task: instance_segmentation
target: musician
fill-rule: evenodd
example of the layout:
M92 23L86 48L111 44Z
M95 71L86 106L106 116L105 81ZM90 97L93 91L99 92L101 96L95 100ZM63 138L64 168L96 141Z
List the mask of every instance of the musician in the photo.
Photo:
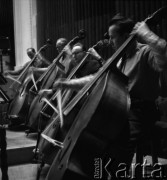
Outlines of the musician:
M120 136L116 140L114 144L111 148L112 153L108 155L115 160L115 169L113 168L114 175L117 168L120 163L125 163L130 166L134 154L135 148L138 142L139 142L143 135L147 135L149 131L160 118L159 113L155 101L159 94L160 87L159 86L159 78L160 72L167 68L167 42L163 39L158 36L152 31L150 29L145 22L139 22L135 24L131 19L124 17L120 15L115 15L111 20L109 25L108 32L110 39L110 43L115 51L120 47L131 34L136 36L136 38L131 44L128 48L123 56L118 63L117 66L129 79L128 88L131 100L131 106L129 114L129 120ZM78 79L74 79L70 81L66 81L58 82L54 84L54 88L70 88L81 89L85 84L93 79L95 75L91 75ZM137 40L139 37L144 44L139 43Z
M68 40L66 38L59 38L58 40L57 38L56 44L56 48L59 54L60 53L63 51L63 54L59 62L66 68L60 72L62 72L65 77L67 73L68 70L69 72L69 65L72 57L71 46L66 44L68 43ZM61 71L61 68L60 69Z
M59 75L58 75L59 77L58 78L62 78L64 77L64 79L67 75L67 72L69 72L69 65L71 61L72 55L71 48L68 44L67 46L68 40L65 38L59 38L58 40L57 38L56 44L56 48L59 54L60 53L63 51L63 54L59 62L63 65L65 69L64 70L60 68L59 69ZM40 90L38 94L41 96L45 94L42 93L51 94L54 92L47 89L43 89L41 90ZM56 78L55 80L57 79L57 76ZM46 93L47 92L49 93Z
M90 47L89 52L86 52L86 49L82 43L78 43L74 45L72 49L72 56L73 58L70 64L71 69L75 67L76 65L80 63L82 59L87 55L85 54L89 53L89 55L85 60L84 64L81 67L76 73L75 75L77 78L82 77L89 74L92 74L98 71L98 70L102 65L101 58L96 52L95 50L94 52L92 47L91 49Z
M61 52L65 46L66 44L67 46L68 40L65 38L59 38L58 40L57 38L56 44L56 48L59 54L60 52L61 54Z
M35 59L31 67L29 68L29 72L39 73L39 74L43 73L46 69L46 67L51 63L46 59L45 59L43 55L39 53ZM8 76L9 75L14 76L18 76L22 73L29 63L30 62L26 62L24 65L17 70L9 70L4 72L4 76ZM36 54L36 52L34 48L28 48L26 51L29 58L32 60Z
M70 62L68 72L67 70L67 75L71 72L74 67L81 62L81 61L86 55L86 53L88 53L91 55L85 60L85 61L83 65L75 74L75 76L74 80L69 81L70 80L66 81L65 78L56 80L52 88L53 89L42 89L44 90L40 91L40 95L41 95L45 92L47 94L51 94L59 88L59 85L62 86L62 84L66 86L66 84L71 83L72 86L73 81L76 86L74 84L73 89L79 90L82 85L80 84L81 83L77 84L74 82L78 81L78 79L86 76L86 75L90 75L90 77L93 77L93 74L97 72L102 65L102 59L96 51L92 48L91 48L86 52L86 49L82 43L77 43L71 48L72 58L68 61ZM83 84L85 84L84 78L83 79L83 81L80 81L82 79L79 79L79 81ZM86 79L86 83L88 81L90 81Z
M55 64L53 60L53 62L47 72L52 72L49 78L51 78L48 80L47 78L46 83L54 82L54 80L56 80L60 78L65 78L66 76L66 72L68 71L69 67L69 62L71 58L71 50L69 45L67 45L68 41L66 38L58 38L56 42L56 49L58 53L58 55L55 59L56 61L58 56L59 57L59 61L58 65L57 63ZM31 116L30 115L31 123L28 124L28 130L26 130L26 132L27 134L31 132L36 132L37 126L39 121L38 117L41 118L41 116L38 116L38 112L39 114L40 112L38 107L37 110L33 111L36 107L35 106L39 107L38 106L39 101L35 102L37 103L33 103L30 105L30 109L32 109ZM39 97L38 95L36 98L40 97L44 95L50 95L53 93L48 94L44 94L45 90L46 89L41 88L38 93ZM53 70L54 65L57 65L56 66ZM52 84L48 85L51 86ZM36 99L32 100L35 101ZM47 98L49 98L48 96ZM35 119L34 117L35 115ZM42 120L41 121L42 123Z

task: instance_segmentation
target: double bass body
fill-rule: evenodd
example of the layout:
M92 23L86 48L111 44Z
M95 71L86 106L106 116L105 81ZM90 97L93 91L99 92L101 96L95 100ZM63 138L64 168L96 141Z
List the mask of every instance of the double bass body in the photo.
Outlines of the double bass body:
M58 56L53 61L52 65L48 68L47 72L40 78L39 82L43 83L42 84L40 88L40 90L45 89L49 89L52 85L56 79L65 77L66 76L65 73L61 73L63 72L58 69L60 68L61 70L62 66L63 66L64 69L65 67L58 61L64 56L65 52L65 47L67 46L71 46L77 42L85 38L85 32L84 30L80 30L79 33L79 35L74 38L65 45L64 49L62 49ZM36 96L31 105L28 116L28 123L31 128L36 129L38 124L37 118L38 120L39 118L40 114L40 110L41 112L43 105L44 107L44 102L38 100L41 98L38 96ZM45 123L44 127L46 125Z
M33 99L31 104L29 110L27 118L27 125L32 128L32 129L37 130L39 115L40 117L40 112L44 104L44 103L45 102L41 101L41 97L37 94L34 99ZM57 67L53 67L56 65L52 64L54 65L50 65L53 66L50 71L50 73L48 70L48 74L42 79L41 87L40 85L39 89L46 89L50 88L53 83L55 80L56 77L57 79L60 75L60 71Z
M93 179L93 174L94 166L92 166L94 162L94 158L103 157L105 152L107 152L107 148L109 147L111 142L114 141L121 132L127 121L127 114L129 107L129 95L127 91L127 80L125 76L121 74L109 71L109 72L104 74L97 82L89 94L76 117L69 122L65 121L64 126L62 132L64 131L67 133L63 142L64 147L58 151L49 171L48 175L46 179L50 180L54 179L55 176L57 180L65 180L70 178L68 177L74 178Z
M28 110L29 105L28 98L29 94L28 92L28 88L31 84L32 85L30 78L29 78L28 82L26 82L24 81L28 78L25 77L28 77L28 73L26 73L24 77L23 75L23 80L21 85L14 88L16 92L15 95L12 100L9 106L8 111L8 117L12 123L13 122L15 124L25 123L26 119L27 118L25 118L27 114L26 113Z
M13 82L9 88L14 89L16 92L9 106L8 113L8 118L15 124L17 124L24 123L25 125L27 113L30 105L30 97L29 90L30 86L32 86L34 82L38 79L41 74L41 72L34 72L32 67L38 68L48 66L49 62L46 60L42 54L40 54L41 50L47 47L47 45L44 45L39 49L37 53L34 52L36 51L32 48L27 49L27 53L28 55L31 59L31 61L25 64L22 69L21 68L20 74L17 79ZM12 77L11 77L12 79L14 78Z

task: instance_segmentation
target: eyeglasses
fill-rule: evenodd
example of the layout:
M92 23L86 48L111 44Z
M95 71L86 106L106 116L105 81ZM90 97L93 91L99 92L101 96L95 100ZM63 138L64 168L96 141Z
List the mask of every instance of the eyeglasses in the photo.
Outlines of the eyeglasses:
M84 51L80 51L72 53L73 56L79 55L78 54L83 52Z

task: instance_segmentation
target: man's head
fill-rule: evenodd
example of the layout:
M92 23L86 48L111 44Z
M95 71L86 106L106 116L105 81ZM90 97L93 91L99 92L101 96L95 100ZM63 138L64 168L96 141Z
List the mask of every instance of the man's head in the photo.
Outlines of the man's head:
M59 38L56 42L56 47L58 52L60 53L63 49L67 43L67 39L65 38Z
M32 59L33 59L36 53L35 49L33 48L28 48L27 50L27 54L31 60Z
M85 47L82 45L84 44L78 43L74 45L72 49L72 57L76 59L75 60L79 61L82 60L82 59L85 55L85 51L86 51Z
M110 40L109 38L110 43L115 50L117 50L125 41L129 36L129 35L131 32L134 26L134 22L131 19L127 18L124 17L119 14L117 14L117 15L113 17L109 23L108 33L110 38Z

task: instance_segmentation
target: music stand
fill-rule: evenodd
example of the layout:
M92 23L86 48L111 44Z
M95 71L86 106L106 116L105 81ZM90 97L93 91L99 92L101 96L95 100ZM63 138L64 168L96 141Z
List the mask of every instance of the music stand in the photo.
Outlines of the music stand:
M3 73L3 69L2 56L4 54L8 54L11 49L11 47L9 37L0 36L0 61L1 69L1 73Z

